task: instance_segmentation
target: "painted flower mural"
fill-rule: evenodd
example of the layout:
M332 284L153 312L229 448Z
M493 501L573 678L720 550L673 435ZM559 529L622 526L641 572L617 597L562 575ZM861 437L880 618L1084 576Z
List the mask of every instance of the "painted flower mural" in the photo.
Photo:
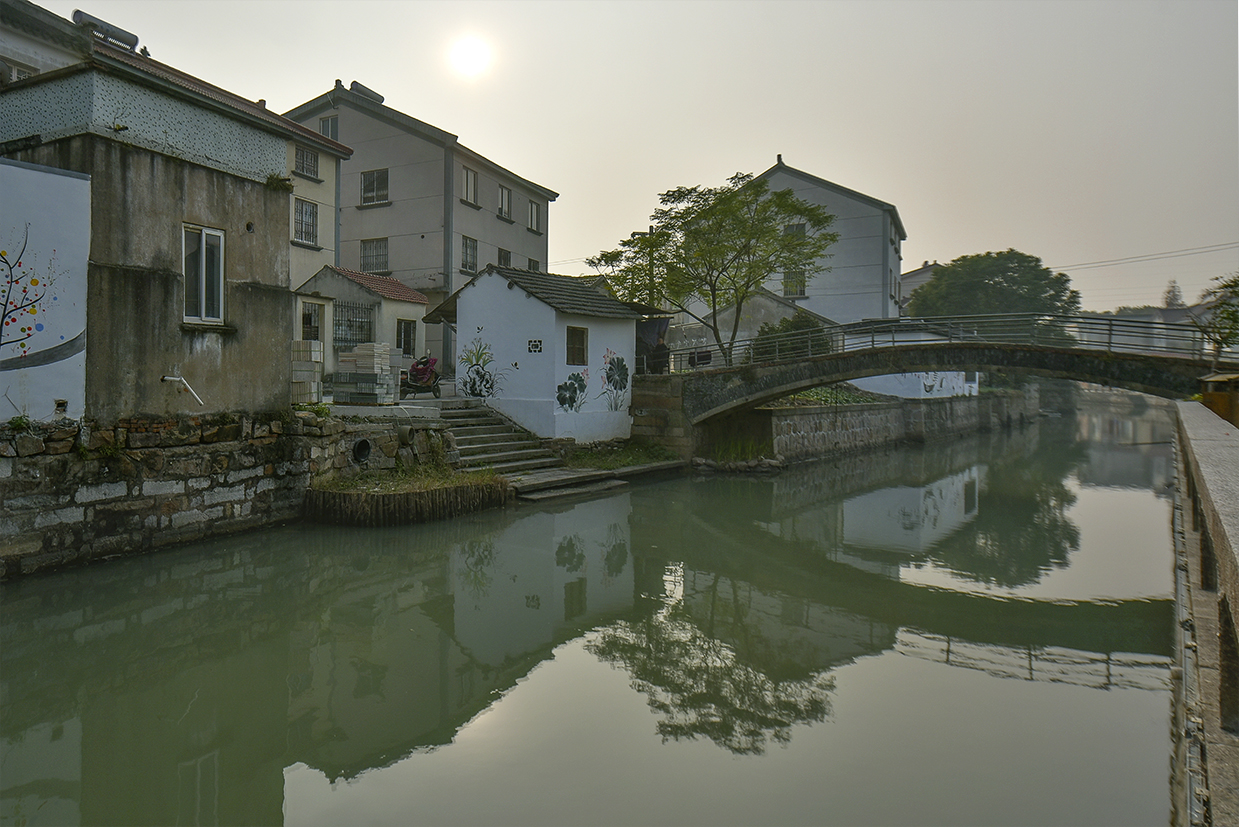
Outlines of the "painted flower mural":
M605 352L603 360L602 392L599 396L606 397L609 410L614 411L624 410L629 384L629 370L623 357L608 348Z
M30 225L26 224L20 244L14 244L14 253L7 249L0 250L0 288L3 305L0 309L0 348L12 346L16 349L4 353L25 356L29 351L27 341L46 330L40 314L46 314L51 302L56 301L57 297L48 295L54 277L53 264L56 251L52 251L53 261L49 262L46 276L40 277L35 272L33 264L25 260L27 255Z
M587 393L589 372L587 368L583 371L570 374L565 382L560 384L557 388L556 400L561 409L571 412L579 412L587 399Z

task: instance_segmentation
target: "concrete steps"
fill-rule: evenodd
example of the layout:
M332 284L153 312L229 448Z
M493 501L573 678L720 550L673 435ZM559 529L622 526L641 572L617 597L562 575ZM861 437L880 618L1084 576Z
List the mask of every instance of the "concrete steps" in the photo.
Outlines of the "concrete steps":
M490 468L503 475L563 466L563 462L552 452L542 447L536 438L478 402L467 406L443 406L439 414L447 423L455 438L460 457L460 467L468 469Z

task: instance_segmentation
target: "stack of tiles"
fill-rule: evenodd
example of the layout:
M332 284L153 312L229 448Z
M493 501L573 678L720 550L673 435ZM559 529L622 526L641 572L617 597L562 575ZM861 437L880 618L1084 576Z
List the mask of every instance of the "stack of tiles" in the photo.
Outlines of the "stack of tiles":
M334 399L335 403L384 405L395 403L397 380L392 374L390 366L390 348L388 344L365 343L357 346L354 350L339 357L334 380Z
M291 400L293 404L314 404L322 402L323 343L319 341L306 341L298 340L291 343L292 374L291 379Z

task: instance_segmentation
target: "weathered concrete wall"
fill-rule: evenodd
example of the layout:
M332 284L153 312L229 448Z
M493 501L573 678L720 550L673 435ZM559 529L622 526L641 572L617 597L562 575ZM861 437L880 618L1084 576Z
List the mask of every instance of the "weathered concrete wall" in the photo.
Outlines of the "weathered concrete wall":
M1186 720L1188 737L1203 740L1203 754L1206 758L1209 799L1213 824L1239 824L1239 654L1235 628L1239 627L1239 435L1235 427L1194 401L1177 403L1179 416L1181 496L1184 510L1181 541L1185 544L1190 580L1188 587L1191 638L1195 644L1194 658L1196 675L1186 677L1190 689L1193 677L1199 706L1190 710Z
M299 516L311 478L395 466L398 460L412 465L418 452L416 434L405 445L394 422L347 422L298 411L295 415L236 416L124 419L106 430L69 420L34 424L27 430L0 429L0 577L152 549L271 524ZM440 419L417 423L422 430L446 428Z
M289 291L288 194L256 182L92 135L81 135L11 154L16 159L91 175L91 242L87 292L86 418L109 424L129 414L171 415L270 410L289 406L291 373L286 345L294 338L294 300ZM225 288L222 325L186 324L182 266L182 234L185 223L224 231ZM159 377L170 373L183 376L203 400L203 405Z

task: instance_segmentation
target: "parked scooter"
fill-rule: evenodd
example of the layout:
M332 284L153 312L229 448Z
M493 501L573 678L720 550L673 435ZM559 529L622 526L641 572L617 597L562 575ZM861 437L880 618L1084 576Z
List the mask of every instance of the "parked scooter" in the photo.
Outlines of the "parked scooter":
M408 370L401 370L400 393L401 400L407 396L429 391L436 398L441 397L440 376L436 369L437 359L427 356L414 361Z

